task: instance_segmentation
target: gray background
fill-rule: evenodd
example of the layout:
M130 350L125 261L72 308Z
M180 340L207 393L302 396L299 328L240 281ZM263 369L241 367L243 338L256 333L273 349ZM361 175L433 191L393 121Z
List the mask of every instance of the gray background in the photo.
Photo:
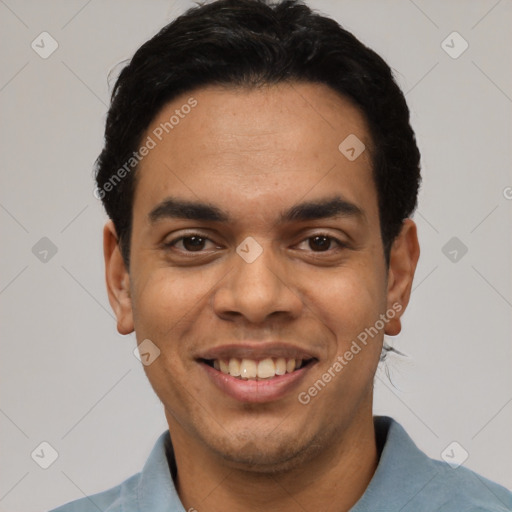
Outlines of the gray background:
M2 449L0 501L1 511L37 511L113 486L140 469L158 435L167 428L162 409L133 353L136 338L118 336L104 287L101 232L105 216L93 193L92 165L101 148L108 95L107 72L190 4L184 1L32 1L0 0L1 76L0 82L1 142L0 218L3 244L0 289L2 323L0 420ZM423 158L423 184L416 216L422 250L411 302L395 346L408 354L408 358L390 358L388 365L394 387L381 369L377 375L375 413L392 415L403 424L420 448L436 459L455 440L470 454L464 465L512 489L512 479L511 264L512 244L511 112L512 81L510 71L512 4L509 0L449 1L346 1L310 0L308 4L330 14L383 56L394 70L407 98ZM43 440L51 444L60 456L47 470L41 468L30 456ZM30 46L43 30L49 32L60 47L44 60ZM455 30L469 43L469 48L455 60L440 45ZM45 246L42 237L49 238L59 251L40 262ZM461 41L447 39L453 51L461 49ZM442 249L453 236L457 245ZM462 257L461 243L469 250Z

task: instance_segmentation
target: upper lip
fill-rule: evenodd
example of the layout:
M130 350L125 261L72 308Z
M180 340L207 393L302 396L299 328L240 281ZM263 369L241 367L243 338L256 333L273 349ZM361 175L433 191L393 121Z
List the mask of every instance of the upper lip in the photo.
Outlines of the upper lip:
M306 360L316 358L314 354L307 350L291 344L280 342L247 341L247 342L236 344L227 344L208 349L198 355L198 359L211 360L221 359L226 360L231 358L261 360L259 359L272 358L299 359Z

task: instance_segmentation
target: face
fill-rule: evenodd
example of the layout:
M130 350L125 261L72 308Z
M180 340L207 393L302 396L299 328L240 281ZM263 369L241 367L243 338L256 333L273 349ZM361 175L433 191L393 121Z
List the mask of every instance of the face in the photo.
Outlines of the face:
M398 334L401 314L407 303L418 253L414 223L407 221L392 250L390 268L386 266L380 231L377 194L373 180L368 129L362 116L352 104L324 85L295 83L249 90L209 87L182 96L166 106L153 121L142 141L152 138L156 144L139 164L134 202L129 274L123 265L112 224L105 227L105 248L109 294L121 334L135 330L138 342L148 339L161 353L145 370L154 390L164 405L172 436L180 437L180 445L196 446L231 465L262 470L281 468L333 445L334 439L372 417L372 385L385 334ZM367 147L356 159L346 157L338 145L352 133ZM161 127L179 110L181 115L168 134ZM365 330L375 333L362 343Z

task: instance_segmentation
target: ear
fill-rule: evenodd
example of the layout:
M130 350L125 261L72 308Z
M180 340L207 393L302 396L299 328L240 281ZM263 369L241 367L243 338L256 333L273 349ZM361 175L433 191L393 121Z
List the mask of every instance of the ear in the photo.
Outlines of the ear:
M105 264L105 273L107 289L110 304L117 318L117 329L120 334L130 334L134 329L132 307L130 292L130 278L122 257L116 232L113 222L109 220L106 224L103 231L103 245Z
M409 301L415 272L420 252L416 224L410 219L405 219L402 225L402 229L392 245L390 252L390 260L388 272L387 305L388 309L396 311L395 317L386 324L385 334L390 335L396 335L400 333L401 329L401 323L400 318L405 311Z

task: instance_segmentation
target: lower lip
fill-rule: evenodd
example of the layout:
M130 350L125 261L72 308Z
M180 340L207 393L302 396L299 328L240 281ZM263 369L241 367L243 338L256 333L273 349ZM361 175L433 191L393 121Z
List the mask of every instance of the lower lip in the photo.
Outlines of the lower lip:
M203 367L211 381L222 391L239 402L261 403L275 401L284 397L300 384L306 374L313 365L312 363L291 373L263 380L243 380L221 372L200 361L200 366Z

